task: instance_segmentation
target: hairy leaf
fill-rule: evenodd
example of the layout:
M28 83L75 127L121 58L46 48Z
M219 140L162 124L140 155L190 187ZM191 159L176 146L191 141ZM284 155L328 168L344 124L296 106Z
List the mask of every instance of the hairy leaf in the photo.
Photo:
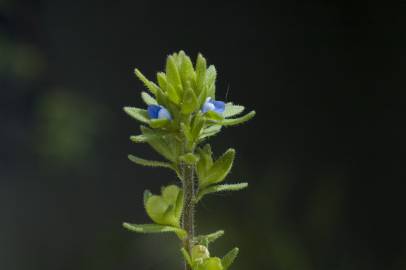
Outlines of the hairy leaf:
M169 163L165 162L148 160L134 156L135 155L128 155L129 160L139 165L151 167L163 167L173 169L173 166Z
M184 162L190 165L193 165L197 163L199 159L200 158L192 153L187 153L187 154L180 156L179 159Z
M226 103L224 113L223 111L223 115L225 118L237 115L243 112L245 108L244 107L244 106L239 105L235 105L231 103Z
M191 258L189 254L186 250L186 249L182 247L180 250L182 255L189 266L192 266L192 262Z
M184 51L183 54L180 56L182 57L180 69L180 74L182 81L182 82L186 83L188 80L190 83L194 83L196 75L195 74L194 68L191 60L189 56L185 55Z
M200 94L202 92L205 85L206 71L206 59L200 54L199 53L196 62L196 84L198 92L196 93Z
M217 75L217 72L215 67L213 66L215 65L210 65L207 70L206 73L205 84L208 90L208 96L212 97L214 100L215 96L215 83Z
M255 111L251 111L251 112L241 117L237 118L227 119L222 120L224 121L222 121L218 123L224 126L231 126L241 124L249 120L255 116Z
M223 266L224 270L227 270L231 265L233 263L239 252L239 249L236 247L230 251L223 257L221 261Z
M179 94L182 92L182 84L178 68L176 63L175 62L174 56L170 55L171 56L168 56L166 64L166 74L167 82L173 85L176 90Z
M228 191L236 191L241 190L247 187L248 187L248 183L238 183L236 184L226 184L210 186L206 188L200 190L197 196L196 200L198 201L202 199L205 195L212 193Z
M132 107L124 107L124 110L128 115L137 120L144 123L149 123L150 121L147 111L143 109Z
M146 92L142 91L144 92L141 92L141 96L144 102L148 105L157 105L157 101L150 95Z
M198 243L203 245L207 247L209 243L213 242L219 238L224 235L224 231L222 230L220 230L213 233L205 235L200 235L196 237L195 236L195 241Z
M170 122L170 120L166 119L151 119L149 123L152 128L161 128L167 126Z
M143 143L147 142L148 138L147 136L143 135L132 135L134 136L130 136L130 140L136 143Z
M217 183L223 181L231 169L235 155L235 150L233 149L228 149L222 156L216 160L211 168L204 174L203 178L199 178L199 183L201 188L203 188L209 185Z
M157 93L159 88L154 82L150 81L137 69L135 69L135 74L144 84L147 88L147 89L151 91L151 93L155 94Z
M156 224L136 224L126 223L127 222L123 223L123 227L131 231L133 231L139 233L158 233L173 232L177 234L180 239L182 239L186 238L187 234L185 230L171 226L160 225Z
M221 125L211 125L203 130L200 135L199 140L202 140L208 137L213 136L220 132L222 127Z
M193 112L197 109L198 103L196 96L194 92L190 86L187 86L184 92L181 109L181 112L184 114L189 114Z

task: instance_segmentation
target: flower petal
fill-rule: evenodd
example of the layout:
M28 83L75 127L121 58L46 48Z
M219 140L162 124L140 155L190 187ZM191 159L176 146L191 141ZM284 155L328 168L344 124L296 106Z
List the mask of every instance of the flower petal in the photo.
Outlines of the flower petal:
M224 112L225 108L225 103L221 101L213 101L214 107L215 107L214 111L221 114L222 113Z
M166 119L171 120L171 116L169 112L166 108L162 107L161 108L158 113L158 117L156 118L161 119Z
M147 109L148 115L151 119L155 119L158 118L159 111L160 111L162 107L161 106L152 104L153 105L149 105Z

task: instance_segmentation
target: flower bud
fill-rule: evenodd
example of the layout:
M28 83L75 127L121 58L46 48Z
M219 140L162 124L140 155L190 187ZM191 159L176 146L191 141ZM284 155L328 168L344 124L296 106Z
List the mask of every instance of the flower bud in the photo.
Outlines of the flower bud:
M191 251L191 255L192 261L200 260L205 259L210 257L209 251L208 250L205 246L201 245L194 245Z

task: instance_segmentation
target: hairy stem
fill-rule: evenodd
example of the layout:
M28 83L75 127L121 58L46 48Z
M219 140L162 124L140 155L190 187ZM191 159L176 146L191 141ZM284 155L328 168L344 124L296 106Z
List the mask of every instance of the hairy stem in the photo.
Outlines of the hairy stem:
M182 217L182 228L187 231L188 236L183 242L183 246L191 255L191 250L193 246L194 232L194 208L195 201L194 203L195 191L195 182L194 175L195 167L192 165L182 164L183 183L184 201L184 207ZM190 270L191 268L185 262L185 270Z

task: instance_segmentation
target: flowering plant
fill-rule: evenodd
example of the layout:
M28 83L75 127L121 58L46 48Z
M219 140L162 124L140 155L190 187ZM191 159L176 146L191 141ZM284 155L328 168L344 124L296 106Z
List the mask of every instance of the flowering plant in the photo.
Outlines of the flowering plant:
M209 137L213 136L220 132L223 127L237 125L249 120L255 115L255 110L241 117L235 117L243 112L244 107L230 102L226 103L215 99L216 88L215 84L217 73L213 65L207 66L205 58L199 54L194 67L191 60L182 50L167 57L165 72L157 72L157 84L147 79L139 70L135 68L135 74L144 84L150 93L142 92L141 96L147 107L146 109L130 107L125 107L124 111L133 118L141 122L141 134L129 138L136 143L147 143L166 160L158 161L147 160L133 155L129 155L130 160L140 165L147 166L168 168L175 172L180 181L180 185L171 185L163 187L160 195L153 195L148 189L144 193L144 204L146 212L154 223L148 224L135 224L124 222L123 226L128 230L140 233L155 233L172 232L176 234L182 242L181 252L184 258L186 270L227 270L238 254L238 248L233 249L221 258L210 255L209 244L224 234L222 230L206 235L196 235L194 222L195 206L203 197L211 193L241 190L249 185L245 183L223 184L223 182L231 169L235 154L235 149L229 149L218 158L214 160L210 144L203 145Z

